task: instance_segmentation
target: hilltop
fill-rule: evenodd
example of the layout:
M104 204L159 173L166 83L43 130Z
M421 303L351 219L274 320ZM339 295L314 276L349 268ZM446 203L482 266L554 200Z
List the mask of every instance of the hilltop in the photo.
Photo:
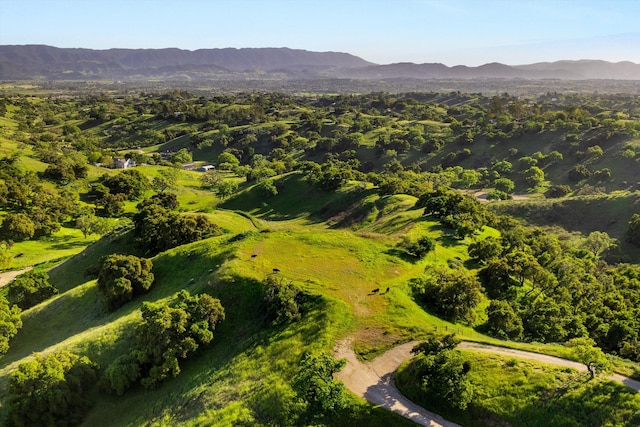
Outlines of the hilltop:
M475 67L460 65L451 67L437 63L416 64L412 63L374 64L351 54L339 52L314 52L305 50L284 48L203 49L191 51L174 48L162 49L114 49L102 50L59 48L43 45L0 45L0 80L113 80L136 81L245 80L274 81L321 79L392 80L412 79L425 80L479 79L636 80L640 79L640 65L629 62L613 63L595 60L565 61L514 66L497 63L490 63Z

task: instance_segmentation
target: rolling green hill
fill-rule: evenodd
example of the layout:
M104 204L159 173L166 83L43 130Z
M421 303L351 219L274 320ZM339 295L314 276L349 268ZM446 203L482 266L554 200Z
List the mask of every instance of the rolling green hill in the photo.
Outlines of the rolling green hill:
M204 98L178 91L162 93L149 92L51 98L16 95L2 98L0 158L7 167L0 171L0 213L3 220L19 214L36 220L43 211L56 219L59 230L7 246L12 268L38 264L60 293L21 312L23 325L0 360L0 420L6 416L9 378L19 365L35 356L68 349L97 363L99 380L91 392L93 403L83 422L84 426L307 425L412 425L400 417L349 396L342 407L313 418L295 388L305 354L333 354L335 341L349 337L359 358L371 359L397 344L453 331L460 338L577 358L563 342L578 336L590 336L607 352L615 372L640 376L639 277L637 262L640 250L624 240L630 217L639 212L636 174L640 105L635 97L620 95L547 95L525 100L509 96L488 97L477 94L378 94L322 97L255 93ZM148 390L138 382L121 396L108 393L104 377L111 363L138 346L135 331L150 303L175 303L180 290L220 299L226 318L215 328L213 341L179 363L179 374ZM114 253L150 257L156 284L150 290L111 312L106 311L96 278L105 257ZM171 220L202 216L219 227L220 232L156 253L139 244L145 199L154 196L167 205L147 208L163 214L150 223L158 241L172 236ZM297 289L289 302L300 309L300 318L281 323L274 322L269 283ZM506 183L526 200L500 200L480 204L470 193L492 193ZM618 250L589 246L584 239L592 231L603 231L620 242ZM491 308L495 300L506 304L517 327L509 330ZM139 164L125 172L106 167L126 155ZM82 216L102 226L83 236L79 224ZM478 377L497 368L477 357ZM606 387L591 392L595 401L617 391ZM541 379L550 390L562 390L565 374L557 382ZM412 247L421 240L429 249L418 257ZM532 391L522 386L520 401L531 399ZM577 178L571 171L579 164L588 171ZM215 164L210 172L197 172L198 166Z

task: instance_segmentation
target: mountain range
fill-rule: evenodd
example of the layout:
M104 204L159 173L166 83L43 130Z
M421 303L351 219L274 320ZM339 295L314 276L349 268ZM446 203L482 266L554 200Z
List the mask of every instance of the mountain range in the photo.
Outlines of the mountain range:
M614 63L596 60L545 62L514 66L497 63L490 63L475 67L460 65L451 67L438 63L417 64L413 63L374 64L351 54L338 52L314 52L305 50L285 48L244 48L204 49L192 51L174 48L160 49L117 49L99 50L55 47L43 45L2 45L0 49L0 80L187 80L210 79L230 80L241 79L274 79L339 78L370 80L416 79L549 79L582 80L591 79L640 80L640 64L629 62Z

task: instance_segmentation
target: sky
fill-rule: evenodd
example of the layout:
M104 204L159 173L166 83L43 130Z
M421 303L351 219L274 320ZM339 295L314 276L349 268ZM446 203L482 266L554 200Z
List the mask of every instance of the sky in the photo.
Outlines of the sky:
M57 47L101 49L118 48L177 48L189 50L234 47L285 47L310 50L347 52L378 64L405 62L476 66L492 62L515 65L558 60L600 59L614 62L625 61L640 63L640 0L322 0L0 0L0 45L44 44Z

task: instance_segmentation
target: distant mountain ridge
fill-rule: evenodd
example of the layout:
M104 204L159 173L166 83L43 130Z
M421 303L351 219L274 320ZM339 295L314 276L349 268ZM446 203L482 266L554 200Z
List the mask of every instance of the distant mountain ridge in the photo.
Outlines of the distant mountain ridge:
M98 50L75 48L59 48L43 45L0 45L0 80L145 80L270 78L287 79L322 78L342 78L372 80L393 79L483 79L489 78L526 79L563 79L572 80L595 79L640 80L640 64L629 62L610 63L605 61L593 60L546 62L514 66L497 63L490 63L475 67L460 65L451 67L437 63L416 64L407 62L382 65L372 63L351 54L339 52L314 52L305 50L285 48L245 48L203 49L192 51L174 48L160 49L120 49Z

